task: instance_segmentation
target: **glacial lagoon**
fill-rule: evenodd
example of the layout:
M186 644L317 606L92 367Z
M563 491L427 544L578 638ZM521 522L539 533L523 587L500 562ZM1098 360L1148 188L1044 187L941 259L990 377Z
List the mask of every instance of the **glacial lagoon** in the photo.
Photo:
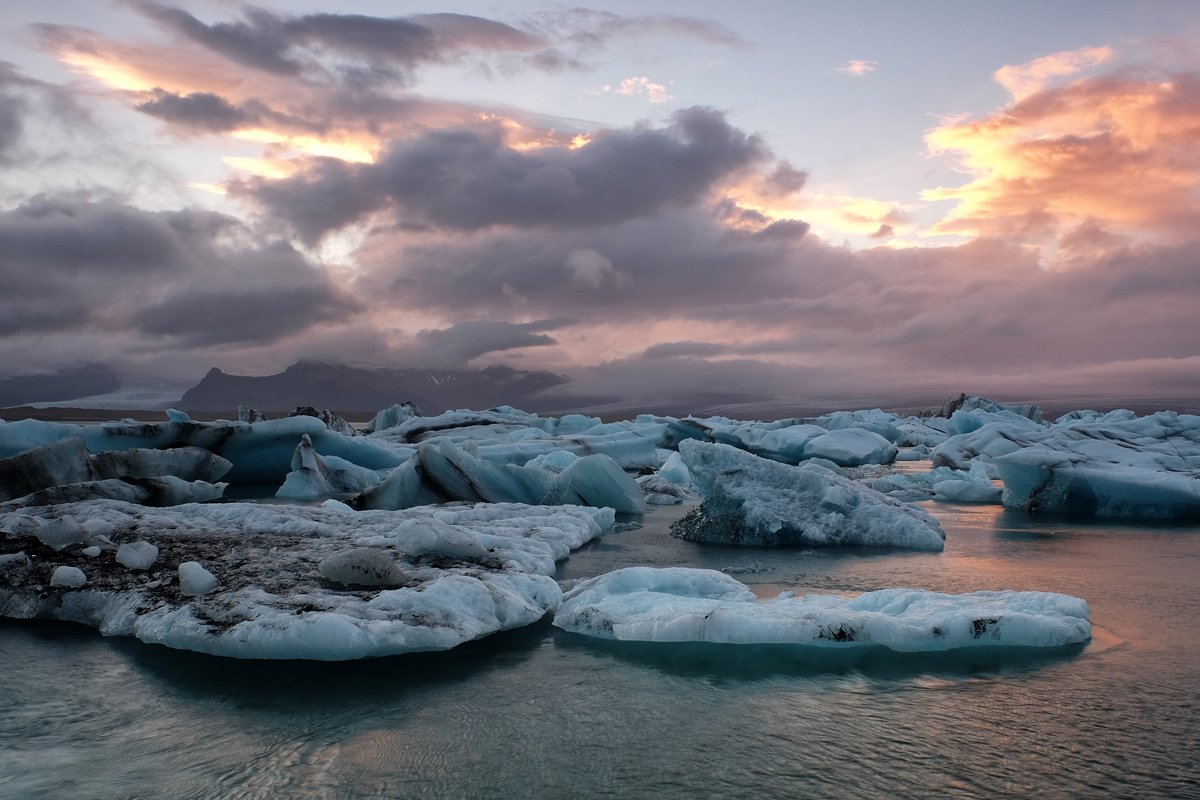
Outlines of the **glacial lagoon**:
M343 798L1064 797L1184 797L1200 795L1200 756L1195 747L1200 715L1200 603L1200 525L1083 521L981 505L920 502L947 532L944 553L876 548L737 548L691 543L667 534L683 507L651 507L640 528L607 532L558 564L557 580L581 579L626 566L693 566L725 571L765 598L784 591L848 594L900 585L954 593L1001 588L1063 592L1089 601L1094 628L1091 643L1055 650L987 648L916 656L871 649L837 651L787 647L609 642L557 630L546 621L440 652L336 663L242 661L174 651L64 623L0 621L0 798Z

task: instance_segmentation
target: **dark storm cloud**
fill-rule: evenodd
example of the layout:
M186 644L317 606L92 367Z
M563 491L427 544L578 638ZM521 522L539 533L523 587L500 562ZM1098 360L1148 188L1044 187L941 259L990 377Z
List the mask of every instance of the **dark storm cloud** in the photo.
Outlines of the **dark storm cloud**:
M251 6L242 6L243 19L232 22L205 23L186 11L147 0L138 0L135 5L144 15L171 30L243 66L279 75L329 76L352 87L365 87L381 82L410 82L414 70L422 64L453 62L474 53L524 53L534 55L550 48L537 36L493 20L466 15L445 13L389 18L352 14L320 13L289 17Z
M35 201L0 214L0 320L0 337L34 332L139 331L152 337L167 337L194 345L270 342L323 321L351 316L361 307L331 284L327 276L287 244L256 242L236 220L209 212L195 211L151 213L112 202L58 200Z
M514 323L491 320L473 320L458 323L446 329L420 331L415 337L415 345L422 359L441 366L461 365L480 355L519 348L554 345L556 340L544 332L568 326L572 321L561 319L549 319L525 323Z
M234 193L252 196L311 240L352 220L355 215L394 204L398 220L465 232L500 225L546 228L594 227L652 215L664 208L697 204L720 180L768 161L771 155L759 138L733 128L717 110L692 107L676 113L667 127L601 131L587 146L575 149L552 147L519 152L506 146L498 128L437 130L418 139L395 143L377 163L363 166L324 161L311 173L283 181L252 180L234 186Z
M137 104L137 110L184 128L205 132L223 132L246 126L256 121L258 116L229 102L217 94L206 92L197 92L185 95L176 94L157 89L154 93L154 99Z
M514 231L503 227L469 237L446 235L409 236L380 234L358 254L368 273L362 278L369 291L420 307L425 306L484 317L497 308L512 308L516 313L555 314L623 320L704 313L708 307L725 308L770 297L817 298L847 283L855 265L849 253L798 238L726 229L711 213L700 208L672 209L619 223L563 230ZM581 276L578 267L581 260L604 267L602 271Z

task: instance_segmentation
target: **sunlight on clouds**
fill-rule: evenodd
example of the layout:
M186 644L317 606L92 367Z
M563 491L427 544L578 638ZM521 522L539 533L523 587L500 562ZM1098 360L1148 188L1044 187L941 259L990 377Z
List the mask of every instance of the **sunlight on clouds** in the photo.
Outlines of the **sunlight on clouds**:
M289 178L296 174L300 168L294 163L284 159L227 156L222 159L223 163L237 170L261 177L273 180Z
M327 157L354 163L371 163L375 161L378 142L371 136L364 134L352 134L337 138L322 138L310 135L296 135L264 128L251 128L233 131L231 135L235 138L245 141L282 146L306 156Z
M217 184L197 182L188 182L185 186L215 195L224 196L228 194L227 190L224 186Z
M64 52L58 56L63 62L112 88L124 91L132 91L139 92L152 90L158 85L155 80L142 74L126 65L116 61L107 59L102 56L79 52Z
M1020 100L1046 88L1053 78L1069 76L1110 61L1116 55L1112 47L1088 47L1073 51L1062 51L1020 65L1006 65L994 73L994 79L1011 93L1015 100Z
M1126 70L1047 87L1045 82L1112 59L1111 48L1093 48L1056 55L996 72L996 78L1014 93L1014 102L982 119L947 119L925 135L930 155L950 155L971 179L963 186L931 188L922 193L922 199L954 201L954 209L934 226L933 233L1002 236L1043 245L1050 254L1055 242L1083 224L1102 226L1118 238L1170 242L1195 232L1200 216L1200 150L1196 146L1196 131L1200 129L1200 81L1194 75L1166 76Z
M835 69L836 72L853 76L860 77L877 70L878 62L873 60L853 59L843 66Z

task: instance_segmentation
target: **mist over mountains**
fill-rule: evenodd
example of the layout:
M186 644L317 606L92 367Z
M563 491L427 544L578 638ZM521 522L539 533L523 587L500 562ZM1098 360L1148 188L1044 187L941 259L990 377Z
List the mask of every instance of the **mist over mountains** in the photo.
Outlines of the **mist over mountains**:
M546 410L562 402L545 397L546 390L566 384L569 378L547 371L523 371L500 365L477 368L440 369L432 368L374 369L318 362L300 361L275 375L259 376L229 375L213 367L199 383L184 393L177 406L186 411L223 411L246 405L265 411L291 410L301 403L342 411L374 411L405 400L434 413L451 408L467 407L482 408L504 404L535 410Z

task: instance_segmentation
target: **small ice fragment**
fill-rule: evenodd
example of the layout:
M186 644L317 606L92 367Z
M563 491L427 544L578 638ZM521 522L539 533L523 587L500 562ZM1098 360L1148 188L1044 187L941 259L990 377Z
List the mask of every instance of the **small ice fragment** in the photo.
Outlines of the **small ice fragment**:
M84 572L78 568L64 565L56 567L52 574L50 582L50 587L67 588L78 588L83 586L86 582L86 577Z
M35 534L40 541L47 546L57 551L61 550L68 546L86 541L88 537L87 531L74 517L67 515L55 520L41 521Z
M178 577L181 593L186 596L198 596L206 594L214 590L218 584L217 578L197 561L189 561L180 564L178 568Z
M19 564L22 565L29 565L29 558L23 551L15 553L0 555L0 569Z
M81 551L83 555L92 558L98 557L102 552L101 547L94 545L85 548Z
M148 570L158 558L158 548L148 542L142 541L137 541L121 544L116 553L116 560L130 570Z

